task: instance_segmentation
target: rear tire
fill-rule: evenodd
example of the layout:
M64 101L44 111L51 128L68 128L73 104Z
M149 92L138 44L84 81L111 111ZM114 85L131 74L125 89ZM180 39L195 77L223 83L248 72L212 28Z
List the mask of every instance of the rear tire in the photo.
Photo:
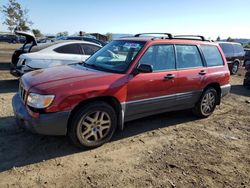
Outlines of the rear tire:
M236 75L238 71L239 67L239 63L238 62L234 62L232 67L230 71L232 75Z
M116 129L117 125L117 117L115 112L113 108L108 104L101 101L97 101L84 105L76 111L71 120L68 130L68 137L71 142L76 146L80 148L93 148L98 147L109 141L112 137Z
M194 115L201 118L206 118L210 116L213 112L214 111L217 104L218 98L218 94L216 90L212 87L208 87L203 93L200 98L198 102L192 110Z

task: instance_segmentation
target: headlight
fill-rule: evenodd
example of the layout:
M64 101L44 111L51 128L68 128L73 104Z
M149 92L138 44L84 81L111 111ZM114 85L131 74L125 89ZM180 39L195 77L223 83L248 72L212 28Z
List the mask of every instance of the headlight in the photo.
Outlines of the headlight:
M18 61L17 65L21 65L19 66L24 65L25 65L25 61L27 60L23 59L20 58Z
M27 100L27 104L32 107L39 109L42 109L47 107L53 102L55 95L44 95L32 93L31 92L28 96Z

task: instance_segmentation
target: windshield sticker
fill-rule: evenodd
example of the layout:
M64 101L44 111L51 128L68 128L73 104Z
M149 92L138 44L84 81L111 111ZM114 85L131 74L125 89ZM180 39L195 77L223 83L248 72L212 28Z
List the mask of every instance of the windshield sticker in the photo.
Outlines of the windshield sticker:
M123 47L131 49L129 48L139 48L140 46L140 44L136 43L125 43Z

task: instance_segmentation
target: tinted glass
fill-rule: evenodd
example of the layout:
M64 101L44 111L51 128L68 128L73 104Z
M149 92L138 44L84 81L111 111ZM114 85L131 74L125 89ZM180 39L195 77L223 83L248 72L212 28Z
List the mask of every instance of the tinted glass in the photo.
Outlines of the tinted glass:
M202 67L203 65L200 54L197 47L196 46L186 45L176 45L177 61L177 68L185 68L198 67Z
M100 47L88 44L80 44L85 55L92 55L97 51L101 48Z
M143 47L145 43L145 42L130 41L120 40L116 40L118 41L113 41L108 44L102 48L93 55L86 61L84 65L88 67L96 69L105 71L112 72L122 73L126 71L131 63L139 52Z
M245 54L246 56L250 56L250 50L245 50Z
M168 70L175 69L175 62L174 49L173 45L156 45L149 47L145 53L142 57L139 62L141 64L147 64L152 65L154 71Z
M222 49L226 56L227 55L231 55L235 52L234 51L232 44L220 43L222 44L218 44L220 45Z
M59 47L53 50L59 53L72 54L81 54L80 49L78 45L79 44L70 44L66 45Z
M224 64L223 61L222 57L217 47L215 46L210 46L202 45L201 48L203 53L208 67L213 66L219 66Z
M235 44L233 45L234 51L235 53L240 54L244 54L244 50L242 46L239 44Z

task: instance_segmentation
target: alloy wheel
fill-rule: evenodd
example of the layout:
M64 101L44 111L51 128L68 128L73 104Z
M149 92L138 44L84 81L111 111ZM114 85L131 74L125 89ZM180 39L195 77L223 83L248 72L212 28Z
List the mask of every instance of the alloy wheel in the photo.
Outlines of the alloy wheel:
M209 114L213 111L215 105L216 99L215 101L215 96L213 92L209 92L205 94L202 100L201 105L201 110L204 115L208 115Z
M78 126L79 132L81 136L83 141L88 143L95 142L99 141L106 137L111 127L111 118L107 112L101 111L94 111L96 112L92 112L83 117L81 121L80 122L80 126Z

